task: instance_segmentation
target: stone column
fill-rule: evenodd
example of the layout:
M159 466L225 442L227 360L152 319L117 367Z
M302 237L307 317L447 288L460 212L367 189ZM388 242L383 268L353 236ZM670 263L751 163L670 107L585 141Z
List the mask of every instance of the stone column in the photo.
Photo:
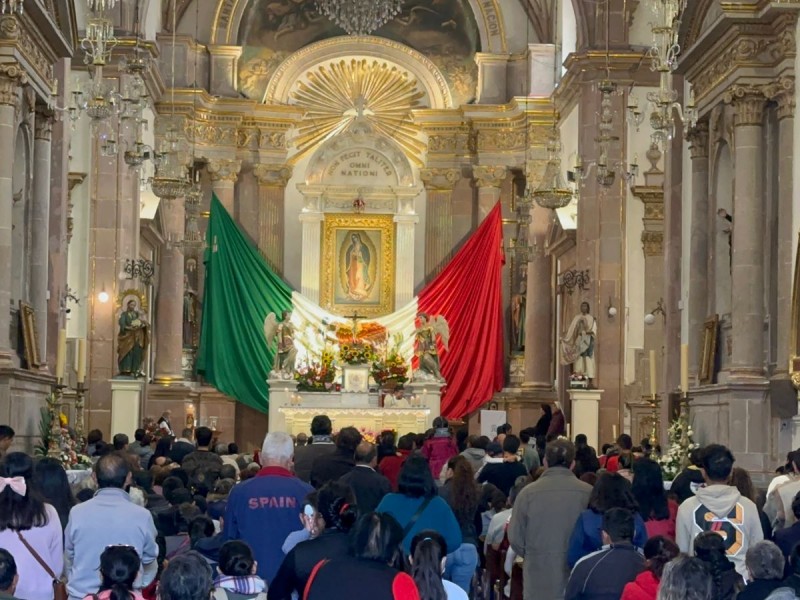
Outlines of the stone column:
M393 219L396 225L396 260L395 309L404 306L414 298L414 269L415 227L420 219L415 215L396 215Z
M473 169L473 176L476 181L478 188L478 222L482 222L495 205L500 199L501 187L507 175L507 167L503 166L475 166Z
M15 112L19 109L21 100L20 87L27 79L17 64L0 64L0 266L0 340L0 366L10 366L12 362L12 353L10 345L10 319L11 273L10 265L12 257L11 245L12 241L12 200L13 192L12 185L15 136Z
M425 278L430 278L438 274L449 259L453 248L452 231L452 196L454 187L461 176L461 170L457 168L426 168L420 170L420 176L426 189L425 258Z
M212 184L212 190L229 213L234 217L234 198L235 186L241 166L241 160L233 159L210 159L207 164L207 168Z
M764 280L763 275L764 235L763 186L762 180L764 161L763 134L763 113L766 100L760 88L754 86L736 85L725 94L725 101L734 104L734 124L735 156L733 234L732 287L734 291L732 302L732 323L734 339L731 362L731 379L739 381L761 381L764 376L764 354L763 340L764 318Z
M155 335L156 353L153 379L156 383L169 384L183 381L182 355L183 345L183 305L184 283L184 255L181 246L168 244L163 249L159 266L159 283L157 300L156 327ZM169 210L162 211L165 234L171 239L180 241L184 238L185 228L185 207L183 198L170 199Z
M793 159L795 96L795 77L786 77L766 86L765 93L769 98L777 103L779 124L778 135L778 213L780 217L778 222L777 313L776 333L777 337L777 363L776 376L787 377L790 355L792 286L788 284L793 278L793 257L792 253L793 239Z
M321 254L321 226L325 215L321 212L302 212L299 217L302 224L302 250L301 293L312 302L318 304L320 300L320 276Z
M33 163L33 185L31 227L31 268L30 295L40 332L39 337L39 352L44 361L47 355L47 336L42 333L46 331L48 298L49 240L49 220L51 185L51 135L53 120L52 112L42 107L37 107L35 114Z
M543 390L551 390L553 386L553 349L552 337L553 329L552 306L553 290L551 286L553 259L549 254L532 257L528 264L527 281L525 330L525 380L522 386ZM531 208L532 218L529 230L529 238L531 245L535 242L539 249L543 248L550 221L550 211L537 206Z
M692 186L690 239L688 325L689 362L690 386L696 385L700 353L701 330L708 313L709 257L709 218L709 138L708 123L699 123L689 134L690 149L692 162Z
M258 208L258 244L259 248L272 268L280 275L283 271L284 197L286 185L292 175L292 167L287 165L269 164L260 164L252 168L258 182L259 197Z

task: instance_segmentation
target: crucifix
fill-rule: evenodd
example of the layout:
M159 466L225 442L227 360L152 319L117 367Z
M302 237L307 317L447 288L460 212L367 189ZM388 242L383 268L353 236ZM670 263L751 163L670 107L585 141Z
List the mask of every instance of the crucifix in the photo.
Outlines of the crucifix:
M359 315L356 310L352 315L344 315L344 318L351 320L353 325L352 332L352 341L356 343L357 337L357 324L359 320L362 320L367 317Z

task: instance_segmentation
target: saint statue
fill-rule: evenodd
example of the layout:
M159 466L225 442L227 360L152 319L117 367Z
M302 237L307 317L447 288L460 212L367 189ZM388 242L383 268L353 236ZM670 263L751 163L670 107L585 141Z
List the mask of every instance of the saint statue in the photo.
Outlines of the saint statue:
M573 374L584 375L590 379L595 379L595 339L597 330L595 318L590 313L590 308L588 302L581 302L580 313L574 317L565 335L561 341L561 364L566 365L573 365Z
M272 373L290 376L294 374L297 355L297 349L295 345L295 334L294 327L291 322L292 312L288 310L282 312L282 320L278 322L275 313L270 313L266 318L264 324L264 331L268 346L270 349L277 338L277 350L272 369Z
M518 351L524 351L525 347L526 311L527 293L526 281L521 281L519 293L513 295L511 301L512 322L513 330L513 337L512 348Z
M351 242L346 251L345 257L347 280L347 293L350 298L354 300L364 300L369 295L370 279L369 272L371 259L369 249L363 244L360 233L351 233Z
M197 312L197 295L190 285L188 275L184 274L183 320L183 348L192 348L196 347Z
M444 383L440 368L440 359L437 344L437 338L441 339L444 349L448 351L449 337L450 333L448 324L444 317L440 316L431 318L425 313L419 313L419 325L415 331L415 356L419 359L419 364L415 379L431 379L438 382ZM417 376L422 373L422 377Z
M139 377L143 375L142 368L146 350L149 343L149 335L148 326L137 309L136 301L132 298L127 304L126 310L119 317L119 328L117 350L119 374L125 376Z

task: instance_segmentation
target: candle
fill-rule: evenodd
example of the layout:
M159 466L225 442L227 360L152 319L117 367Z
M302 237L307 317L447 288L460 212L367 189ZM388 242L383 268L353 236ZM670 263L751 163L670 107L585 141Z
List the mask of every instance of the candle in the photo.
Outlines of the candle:
M55 375L58 381L62 380L64 376L66 352L66 329L62 328L59 330L56 361L56 366Z
M651 349L649 353L650 380L650 391L651 397L655 397L657 393L656 366L655 351Z
M681 390L684 394L688 393L688 344L681 344Z
M566 426L566 435L567 439L571 439L571 424L567 423Z
M85 381L86 371L86 344L87 340L81 337L78 341L78 357L77 376L76 381L80 384Z
M614 424L612 426L612 436L614 441L616 441L617 437L617 426L618 425Z

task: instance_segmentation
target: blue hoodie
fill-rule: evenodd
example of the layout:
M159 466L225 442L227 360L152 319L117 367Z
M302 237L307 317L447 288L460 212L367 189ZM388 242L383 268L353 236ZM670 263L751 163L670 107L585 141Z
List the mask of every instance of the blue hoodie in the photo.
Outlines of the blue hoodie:
M278 467L265 467L260 470L256 477L236 485L231 491L227 503L224 521L224 535L227 540L242 540L250 545L258 564L258 575L270 584L284 557L281 547L287 536L300 527L299 516L302 512L304 499L314 488L297 478L288 470Z
M586 509L580 515L570 538L568 552L568 564L571 570L580 559L602 548L602 529L603 515L591 509ZM635 515L635 528L633 544L636 548L643 548L648 538L646 528L643 520L638 511Z

